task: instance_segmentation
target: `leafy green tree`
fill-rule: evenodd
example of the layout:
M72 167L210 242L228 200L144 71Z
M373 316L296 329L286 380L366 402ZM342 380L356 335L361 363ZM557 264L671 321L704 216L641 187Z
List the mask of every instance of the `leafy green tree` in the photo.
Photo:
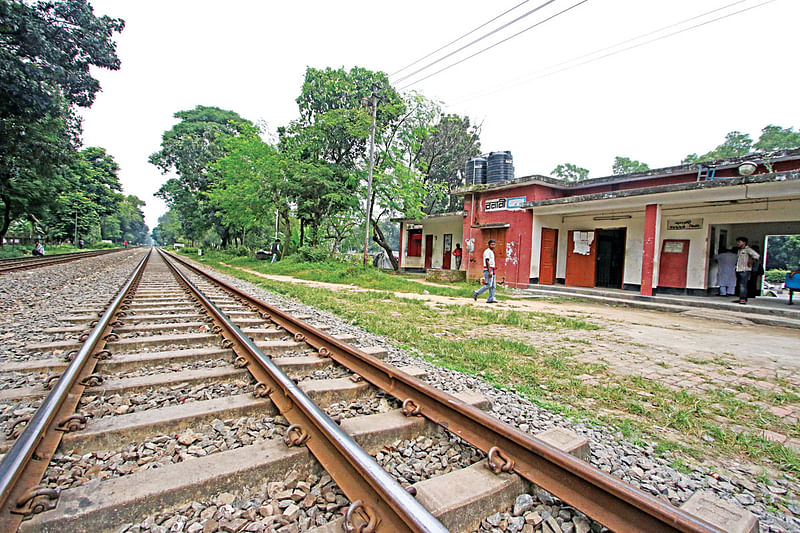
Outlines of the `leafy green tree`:
M754 146L757 150L766 152L780 150L785 150L800 147L800 132L796 132L792 127L784 128L774 125L769 125L763 128L758 141Z
M689 164L707 161L732 158L742 156L750 153L753 147L753 142L749 134L742 133L737 131L732 131L727 134L724 142L711 151L700 156L693 154L688 155L682 162L684 164Z
M563 164L559 164L556 168L551 171L551 174L568 181L579 181L587 179L589 174L589 170L570 163L565 163Z
M167 245L171 243L178 242L183 239L183 231L180 220L174 210L169 210L158 219L158 224L152 231L153 240L160 245Z
M391 86L385 73L355 67L349 70L342 69L307 69L301 93L297 100L301 117L279 131L281 152L303 164L289 182L288 196L296 206L296 214L300 222L300 245L308 235L310 245L317 245L325 235L323 227L340 218L351 220L353 212L359 208L359 198L363 197L360 187L365 176L367 147L371 121L371 109L363 105L362 100L368 101L375 88L379 100L376 117L376 137L378 144L388 126L396 122L403 112L405 103Z
M157 193L179 217L186 236L193 240L198 239L210 229L214 229L220 236L223 246L227 244L229 236L218 212L218 207L209 201L205 193L210 190L218 177L213 171L213 163L226 155L225 140L229 137L237 135L253 124L233 112L214 107L198 106L194 110L180 111L173 116L181 120L162 136L161 149L150 156L149 161L164 173L175 172L178 177L169 179Z
M650 169L647 164L626 157L616 156L613 166L613 175L619 175L646 171Z
M35 221L51 209L63 184L62 166L72 159L79 136L79 121L73 111L74 106L90 107L100 86L90 71L91 66L114 70L119 68L113 36L124 28L123 20L95 16L87 0L68 0L28 2L0 0L0 200L2 211L0 226L0 244L11 221L23 216Z
M230 229L235 228L245 232L272 226L277 210L289 208L284 198L288 176L294 166L275 147L263 141L255 127L246 127L239 136L229 138L226 142L227 155L214 163L214 168L219 177L211 186L206 194L213 204L217 206L223 223Z
M768 243L766 263L766 269L769 270L775 269L796 271L800 270L800 236L794 235L781 235L779 236L770 236Z

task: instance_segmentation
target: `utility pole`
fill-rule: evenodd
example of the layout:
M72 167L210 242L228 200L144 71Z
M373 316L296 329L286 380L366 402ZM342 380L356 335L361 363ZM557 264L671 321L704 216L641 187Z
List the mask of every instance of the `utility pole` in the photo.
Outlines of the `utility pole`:
M77 246L78 242L78 211L76 207L75 220L75 224L74 241L74 245Z
M373 84L370 102L372 109L372 118L370 134L370 142L367 196L364 251L363 262L365 267L368 263L368 255L371 215L374 159L376 119L378 98L377 92L379 88L378 84Z

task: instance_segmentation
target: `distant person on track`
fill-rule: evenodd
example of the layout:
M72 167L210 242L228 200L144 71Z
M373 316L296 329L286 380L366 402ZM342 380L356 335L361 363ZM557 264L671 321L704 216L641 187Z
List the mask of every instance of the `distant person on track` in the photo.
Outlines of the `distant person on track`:
M736 281L736 273L737 251L733 249L726 249L714 257L718 265L718 279L720 295L723 296L735 295Z
M35 246L32 252L33 257L34 256L44 256L45 254L45 250L40 240L36 240L35 242Z
M484 292L488 290L489 294L487 299L487 303L496 303L495 295L496 285L496 270L494 249L496 245L495 240L488 240L488 245L483 254L484 272L484 285L478 290L473 292L473 299L477 302L477 297Z
M457 243L455 248L452 252L455 262L455 266L456 270L460 270L461 265L462 261L463 251L460 244Z
M754 263L760 259L760 255L748 246L748 239L745 237L737 237L736 244L738 251L736 267L737 286L739 298L733 303L746 304L748 297L748 284Z
M272 253L271 263L278 261L280 253L280 239L276 238L274 242L272 243L271 248L271 255Z
M80 249L83 249L85 245L85 242L83 238L79 239L78 245Z

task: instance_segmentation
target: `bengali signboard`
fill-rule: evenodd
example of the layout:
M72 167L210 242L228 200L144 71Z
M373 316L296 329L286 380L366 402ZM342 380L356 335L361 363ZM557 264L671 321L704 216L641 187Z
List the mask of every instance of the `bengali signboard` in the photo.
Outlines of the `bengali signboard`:
M485 211L517 210L522 208L526 200L525 195L520 197L504 198L498 198L485 201Z
M667 230L691 230L702 229L703 225L703 218L683 218L677 219L668 219L667 224Z

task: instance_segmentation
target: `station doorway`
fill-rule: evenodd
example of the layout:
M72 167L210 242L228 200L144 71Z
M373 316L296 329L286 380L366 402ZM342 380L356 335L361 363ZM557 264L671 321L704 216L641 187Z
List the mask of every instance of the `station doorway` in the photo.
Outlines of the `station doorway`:
M623 288L626 235L626 228L616 228L612 229L596 229L596 250L595 269L596 275L595 286L609 288Z

